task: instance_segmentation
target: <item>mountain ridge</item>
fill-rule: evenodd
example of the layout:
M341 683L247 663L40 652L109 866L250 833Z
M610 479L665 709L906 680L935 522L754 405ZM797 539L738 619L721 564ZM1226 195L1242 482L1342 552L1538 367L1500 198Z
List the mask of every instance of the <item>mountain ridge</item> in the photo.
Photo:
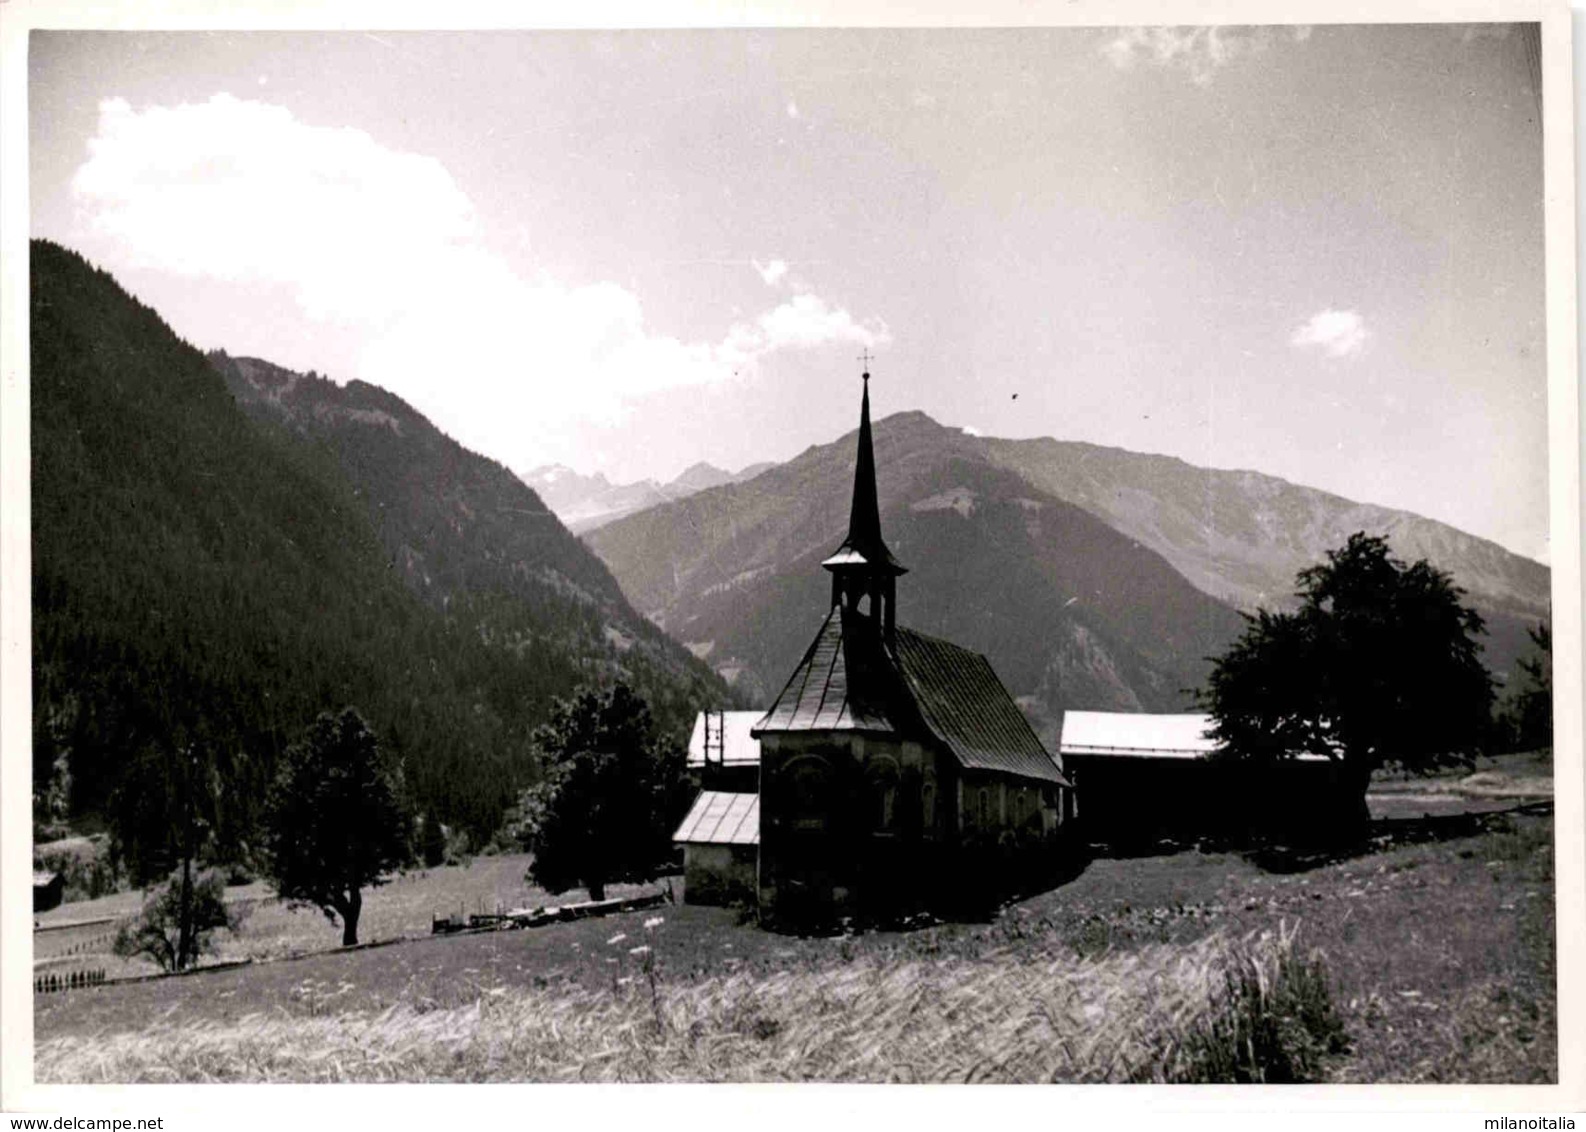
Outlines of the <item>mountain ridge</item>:
M731 699L722 682L635 612L606 568L507 469L464 451L393 395L361 382L345 387L260 363L241 405L215 362L176 336L157 314L74 251L37 239L30 246L32 542L33 774L37 789L64 788L72 815L100 821L134 763L190 746L212 753L226 796L215 831L227 859L243 860L278 755L319 712L356 704L405 766L420 807L480 839L489 837L520 789L538 773L529 736L554 701L585 683L627 675L650 695L658 718L681 739L697 708ZM487 513L474 488L487 487L531 518ZM481 546L474 525L501 534L506 518L523 522Z
M914 571L899 584L899 619L931 632L920 618L952 626L954 639L979 638L1011 689L1046 727L1066 706L1166 711L1190 706L1177 692L1200 683L1208 656L1221 651L1240 630L1238 612L1289 601L1296 572L1358 529L1382 528L1397 553L1447 567L1489 621L1488 659L1504 675L1528 649L1524 628L1547 615L1548 568L1432 519L1361 504L1260 473L1201 469L1177 459L1076 442L987 438L942 425L916 409L881 417L875 424L878 483L889 544ZM770 650L754 641L778 620L776 601L807 605L810 618L825 612L820 558L840 542L847 525L854 431L759 474L752 483L724 485L624 517L584 535L634 602L729 677L759 690L795 660L787 639ZM1077 599L1101 574L1035 530L1044 524L1102 557L1111 573L1155 580L1130 592L1133 611L1118 604L1127 585L1122 577L1104 578L1114 605L1064 617L1049 608L1050 592ZM935 583L914 596L926 570L1019 592L1004 605ZM1164 602L1196 620L1168 652L1152 651L1169 625L1148 608ZM923 527L924 516L954 517L991 546ZM1035 609L1050 638L1034 640L1018 626L1017 609ZM999 635L980 632L951 608L970 609L1004 626ZM990 512L1019 507L1034 525L1022 535ZM1018 638L1045 660L1039 672L1008 643ZM1112 541L1062 509L1071 507L1116 537ZM1179 581L1210 604L1198 606L1179 595ZM926 557L909 557L911 543Z
M651 478L615 485L601 472L585 475L563 464L542 465L522 475L523 482L532 487L573 533L582 534L632 513L689 496L700 491L748 479L773 466L772 462L753 463L734 474L705 461L698 461L664 484Z

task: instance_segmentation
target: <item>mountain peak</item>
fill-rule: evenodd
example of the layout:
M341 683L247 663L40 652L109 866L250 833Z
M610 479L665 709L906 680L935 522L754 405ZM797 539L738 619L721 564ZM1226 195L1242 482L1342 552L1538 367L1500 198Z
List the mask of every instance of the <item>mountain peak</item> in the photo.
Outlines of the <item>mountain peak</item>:
M958 431L948 429L921 410L903 410L877 419L875 425L875 430L892 433L907 432L941 432Z
M679 489L696 492L730 482L734 479L730 473L707 462L701 461L692 465L667 485L670 489Z

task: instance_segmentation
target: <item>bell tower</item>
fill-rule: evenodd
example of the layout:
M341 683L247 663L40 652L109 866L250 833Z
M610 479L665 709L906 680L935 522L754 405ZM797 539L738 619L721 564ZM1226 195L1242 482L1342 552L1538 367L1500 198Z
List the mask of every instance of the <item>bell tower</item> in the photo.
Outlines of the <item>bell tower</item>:
M880 524L868 392L868 365L861 376L864 383L849 531L845 542L821 564L832 574L832 606L865 613L880 630L889 647L895 640L895 579L908 571L894 558L883 540Z

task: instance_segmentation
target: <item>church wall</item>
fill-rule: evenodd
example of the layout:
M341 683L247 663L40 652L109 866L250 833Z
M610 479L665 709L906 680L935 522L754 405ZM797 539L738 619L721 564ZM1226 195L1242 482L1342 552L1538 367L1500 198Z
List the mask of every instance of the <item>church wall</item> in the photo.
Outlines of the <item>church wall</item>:
M761 735L761 843L759 889L761 914L771 920L818 920L918 903L936 880L939 856L952 845L954 813L944 800L955 795L955 774L940 753L915 741L840 732L803 732Z

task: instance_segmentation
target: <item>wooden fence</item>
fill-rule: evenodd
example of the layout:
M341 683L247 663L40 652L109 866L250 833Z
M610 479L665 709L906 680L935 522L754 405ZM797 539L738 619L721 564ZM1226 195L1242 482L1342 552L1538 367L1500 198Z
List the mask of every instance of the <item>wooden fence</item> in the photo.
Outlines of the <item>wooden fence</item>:
M106 982L106 971L102 968L89 970L81 970L64 973L54 973L36 977L33 984L35 993L54 993L99 986Z
M582 902L553 907L545 907L490 914L472 914L468 916L432 916L432 934L450 934L460 932L521 929L655 907L668 902L672 897L665 891L641 896Z

